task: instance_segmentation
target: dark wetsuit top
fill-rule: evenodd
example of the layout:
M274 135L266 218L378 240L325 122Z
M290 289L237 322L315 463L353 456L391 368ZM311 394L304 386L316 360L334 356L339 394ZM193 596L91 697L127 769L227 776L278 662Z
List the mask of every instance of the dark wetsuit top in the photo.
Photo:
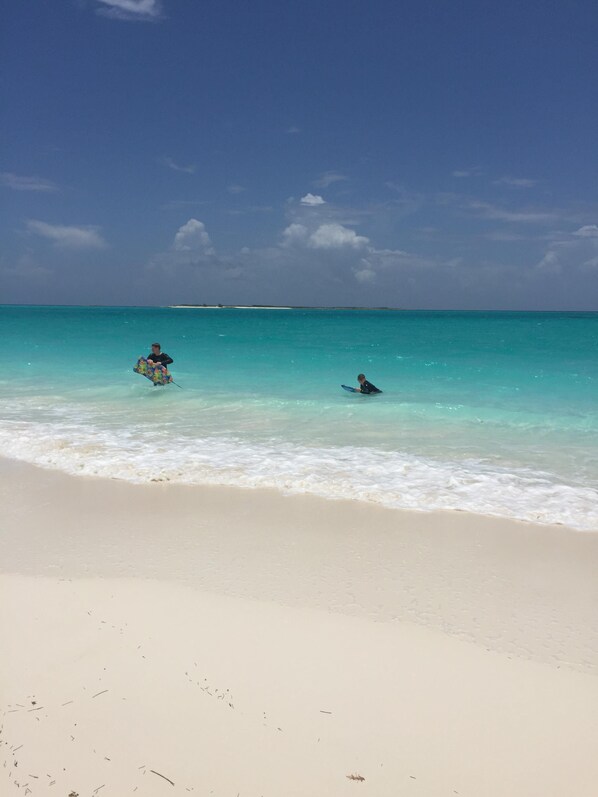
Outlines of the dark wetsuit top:
M381 393L382 391L365 379L364 382L360 384L360 389L362 393L366 394Z
M173 359L168 356L165 352L161 352L160 354L150 353L147 358L148 360L152 360L156 363L159 363L166 367L173 362Z

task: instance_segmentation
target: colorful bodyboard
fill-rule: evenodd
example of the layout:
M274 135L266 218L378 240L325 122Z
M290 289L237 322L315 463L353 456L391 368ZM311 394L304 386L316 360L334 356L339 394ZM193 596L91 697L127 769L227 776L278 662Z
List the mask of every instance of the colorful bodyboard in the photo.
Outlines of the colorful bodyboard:
M348 392L355 393L361 392L361 391L353 387L342 384L341 386L344 390Z
M164 385L173 382L173 378L166 367L160 364L156 365L150 365L146 357L141 357L133 368L134 372L138 373L147 378L155 385Z

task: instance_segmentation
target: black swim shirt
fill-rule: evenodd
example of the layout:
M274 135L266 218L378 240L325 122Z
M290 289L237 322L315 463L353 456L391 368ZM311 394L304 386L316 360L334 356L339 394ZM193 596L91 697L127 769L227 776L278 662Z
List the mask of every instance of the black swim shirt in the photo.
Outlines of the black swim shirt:
M165 352L161 352L160 354L150 353L147 358L147 359L166 366L173 362L173 359L168 356Z
M364 380L360 387L362 393L366 394L381 393L382 391L368 381Z

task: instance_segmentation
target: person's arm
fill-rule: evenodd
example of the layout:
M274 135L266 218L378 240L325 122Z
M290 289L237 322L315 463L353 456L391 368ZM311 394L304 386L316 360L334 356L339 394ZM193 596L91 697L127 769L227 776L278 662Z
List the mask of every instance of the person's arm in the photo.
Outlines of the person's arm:
M162 353L165 359L163 359L162 363L165 367L172 363L173 363L173 359L168 355L166 353Z

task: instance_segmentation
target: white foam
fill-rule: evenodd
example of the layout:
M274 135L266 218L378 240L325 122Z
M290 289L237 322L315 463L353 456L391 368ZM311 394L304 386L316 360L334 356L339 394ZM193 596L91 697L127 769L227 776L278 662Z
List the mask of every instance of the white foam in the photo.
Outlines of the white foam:
M309 493L327 498L360 500L388 507L429 511L441 509L461 510L547 524L559 523L581 530L598 531L598 493L592 488L561 483L554 475L519 468L511 470L476 460L458 462L440 461L399 452L346 446L332 447L312 447L276 441L261 443L227 437L211 436L197 439L160 434L146 427L124 430L100 430L80 423L5 421L0 424L0 447L3 455L69 473L121 479L133 482L167 481L186 484L273 488L286 493Z

